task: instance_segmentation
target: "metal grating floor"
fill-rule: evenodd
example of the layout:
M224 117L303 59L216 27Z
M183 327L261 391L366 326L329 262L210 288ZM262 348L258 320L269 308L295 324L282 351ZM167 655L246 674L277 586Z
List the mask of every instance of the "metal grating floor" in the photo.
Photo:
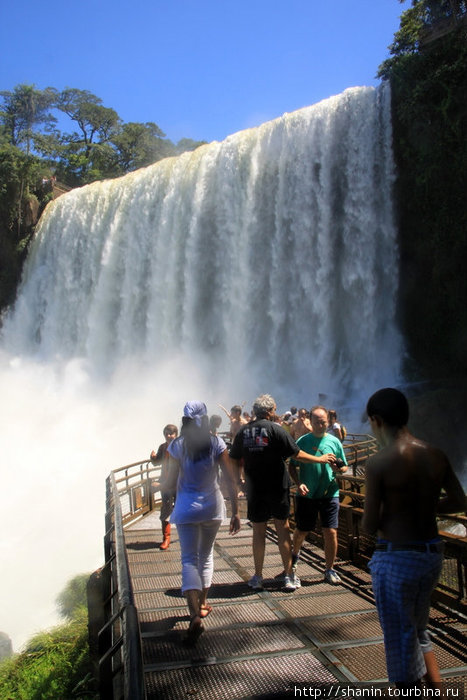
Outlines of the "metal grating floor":
M282 567L274 533L268 534L264 571L265 591L253 592L245 583L252 574L251 529L245 520L238 536L230 537L224 525L215 543L214 576L209 598L214 610L205 621L206 630L193 649L183 645L183 634L189 623L188 611L180 590L180 551L176 529L172 527L172 541L169 550L159 551L160 531L159 513L150 514L126 530L127 553L141 629L147 696L148 700L214 699L245 700L294 694L294 688L326 683L379 682L387 680L382 636L371 592L371 578L349 562L339 562L337 567L344 585L332 586L323 581L324 563L321 550L312 545L305 545L305 556L300 559L298 572L303 585L293 593L283 592L279 578ZM465 642L466 621L434 610L431 625L436 654L444 677L465 681L467 673Z

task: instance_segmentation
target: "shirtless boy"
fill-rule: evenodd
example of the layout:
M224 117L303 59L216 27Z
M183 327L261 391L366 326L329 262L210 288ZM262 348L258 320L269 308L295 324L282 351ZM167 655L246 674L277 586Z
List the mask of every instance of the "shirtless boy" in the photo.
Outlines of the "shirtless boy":
M365 487L365 505L362 526L370 533L378 533L378 540L370 565L376 603L384 637L388 677L399 688L418 687L423 676L431 686L441 687L441 679L427 630L431 594L441 573L443 545L438 535L436 515L463 511L466 506L464 492L444 452L412 436L407 427L409 412L407 398L397 389L385 388L373 394L367 403L367 412L373 432L383 449L367 462ZM440 498L442 488L446 495Z
M312 433L312 426L307 411L304 407L298 410L298 419L291 424L289 432L294 440L298 440L302 436L308 433Z
M225 407L219 404L219 406L226 414L230 421L230 434L232 441L233 441L240 428L248 422L242 415L242 406L238 405L234 405L229 412Z

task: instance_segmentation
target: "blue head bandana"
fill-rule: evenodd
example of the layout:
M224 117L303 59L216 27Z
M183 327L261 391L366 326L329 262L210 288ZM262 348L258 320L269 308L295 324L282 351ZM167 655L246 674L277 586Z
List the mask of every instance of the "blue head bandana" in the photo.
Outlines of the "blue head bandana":
M190 401L185 404L184 408L183 415L194 420L198 426L201 426L201 421L202 417L207 415L207 409L205 404L199 401Z

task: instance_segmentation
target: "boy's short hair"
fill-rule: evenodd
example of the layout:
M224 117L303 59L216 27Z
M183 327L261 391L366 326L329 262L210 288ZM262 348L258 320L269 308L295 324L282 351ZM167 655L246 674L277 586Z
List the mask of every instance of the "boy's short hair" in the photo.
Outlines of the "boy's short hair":
M398 390L393 388L384 388L374 393L367 402L367 413L368 417L380 416L383 421L389 426L400 427L407 425L409 417L409 407L408 402L404 394Z
M174 434L178 435L178 429L176 425L172 424L169 424L164 427L163 431L164 437L168 434Z

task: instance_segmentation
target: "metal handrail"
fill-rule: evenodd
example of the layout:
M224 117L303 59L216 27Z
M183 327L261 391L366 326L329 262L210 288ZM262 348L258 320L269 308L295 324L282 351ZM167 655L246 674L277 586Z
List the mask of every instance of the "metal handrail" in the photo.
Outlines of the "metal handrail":
M124 536L124 528L154 508L158 502L151 490L151 480L158 477L160 468L151 464L149 460L142 460L113 470L107 480L108 502L105 543L108 578L108 611L106 624L100 634L108 641L101 658L104 675L104 697L127 700L143 700L145 696L141 641L137 612L134 602ZM349 435L344 442L344 449L351 468L346 474L339 476L343 527L338 533L340 550L345 553L347 558L361 565L368 561L375 539L363 533L360 526L364 501L364 467L368 458L377 451L376 441L370 435ZM436 591L436 599L455 609L465 606L467 539L444 532L439 532L447 545L447 554L457 562L456 584L452 587L448 581L441 581ZM121 695L114 694L115 674L122 676ZM467 518L459 516L444 518L467 524ZM121 620L121 629L118 634L113 634L113 626ZM321 542L321 531L311 533L311 538ZM122 508L122 501L127 505L126 513ZM118 654L119 664L115 663Z
M112 471L121 501L126 496L127 510L122 514L124 526L142 517L159 505L160 499L152 488L152 480L160 480L160 475L161 469L160 465L153 465L147 458L118 468Z
M105 538L106 570L106 621L99 633L101 657L100 662L100 689L102 697L122 700L143 700L146 696L145 691L140 631L129 570L124 534L122 509L114 473L110 473L107 482L108 507L106 517L107 525Z

